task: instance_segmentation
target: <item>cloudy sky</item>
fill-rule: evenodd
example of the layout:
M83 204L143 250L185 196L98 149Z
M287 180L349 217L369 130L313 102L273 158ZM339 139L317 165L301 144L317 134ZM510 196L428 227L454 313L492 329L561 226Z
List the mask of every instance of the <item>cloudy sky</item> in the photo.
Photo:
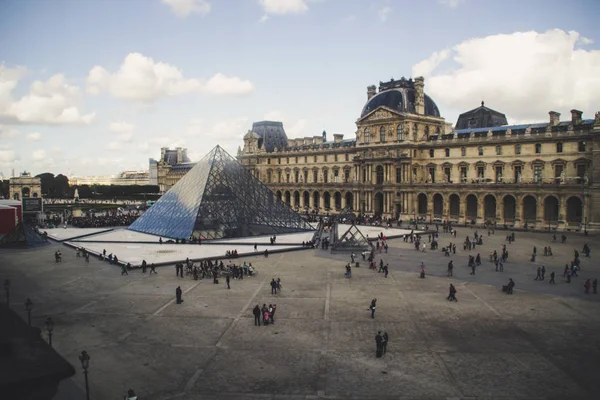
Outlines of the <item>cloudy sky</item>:
M424 75L426 92L435 100L447 121L454 123L460 112L474 108L484 99L487 106L508 114L509 122L547 121L549 110L561 112L566 119L572 107L584 111L584 118L593 118L593 113L600 110L600 0L519 0L83 0L0 0L0 172L9 177L12 169L80 175L104 175L132 169L147 169L149 157L158 157L161 146L185 146L196 160L218 143L234 154L254 120L282 120L289 137L312 136L325 130L354 138L355 122L366 99L366 86L394 78Z

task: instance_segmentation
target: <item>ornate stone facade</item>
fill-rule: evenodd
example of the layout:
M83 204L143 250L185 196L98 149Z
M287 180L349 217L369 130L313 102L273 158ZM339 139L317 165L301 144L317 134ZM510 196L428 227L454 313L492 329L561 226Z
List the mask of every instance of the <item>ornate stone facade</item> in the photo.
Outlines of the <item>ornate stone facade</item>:
M38 177L31 176L32 173L24 172L18 177L10 178L9 183L9 193L10 199L17 200L21 200L25 197L41 197L41 179Z
M551 112L548 122L532 124L455 130L440 117L435 104L424 92L424 80L417 77L414 82L405 80L380 83L379 94L372 85L367 90L368 102L356 123L356 138L344 140L343 135L335 134L333 141L326 141L326 135L288 140L287 147L269 152L260 146L259 137L250 131L244 137L244 148L238 152L238 159L257 177L292 207L300 211L337 212L348 206L358 212L408 220L421 217L429 221L451 220L461 223L474 221L479 224L488 221L503 225L541 229L596 229L600 223L600 118L598 113L594 119L582 119L581 111L571 110L570 121L560 122L560 113Z

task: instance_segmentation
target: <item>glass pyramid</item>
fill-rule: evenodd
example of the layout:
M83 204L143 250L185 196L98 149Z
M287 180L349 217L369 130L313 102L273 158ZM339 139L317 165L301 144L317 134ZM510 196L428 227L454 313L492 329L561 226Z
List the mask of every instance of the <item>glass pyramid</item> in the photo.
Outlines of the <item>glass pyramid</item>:
M19 222L13 229L0 239L0 248L5 247L34 247L46 244L48 243L42 236L35 231L35 229L23 222Z
M127 229L174 239L188 239L193 236L197 238L210 239L279 234L314 230L303 218L275 196L273 192L256 178L237 161L220 147L216 146L167 192Z
M352 224L350 228L342 235L342 237L331 246L331 250L333 253L338 252L348 252L357 251L372 250L372 245L362 233L355 224Z

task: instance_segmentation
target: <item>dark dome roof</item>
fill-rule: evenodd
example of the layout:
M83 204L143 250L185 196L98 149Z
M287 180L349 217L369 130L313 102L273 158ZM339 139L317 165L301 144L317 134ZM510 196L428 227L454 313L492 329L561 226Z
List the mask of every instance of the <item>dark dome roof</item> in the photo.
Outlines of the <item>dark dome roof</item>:
M254 122L252 126L252 132L256 133L260 138L258 144L259 148L264 148L266 152L273 152L276 146L280 150L287 148L287 136L284 130L282 122L272 121L260 121L258 122Z
M387 90L381 91L368 100L361 113L361 118L370 112L381 106L384 106L400 112L404 112L415 113L415 102L416 90L413 88L395 88ZM439 109L433 100L425 93L424 98L425 107L424 108L424 114L429 116L440 117Z

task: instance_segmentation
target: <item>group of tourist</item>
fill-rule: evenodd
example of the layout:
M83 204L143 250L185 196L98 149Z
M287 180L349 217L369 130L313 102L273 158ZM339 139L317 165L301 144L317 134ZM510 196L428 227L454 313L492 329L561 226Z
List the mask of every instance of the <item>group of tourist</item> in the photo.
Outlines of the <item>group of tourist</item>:
M94 215L91 213L82 217L72 217L68 218L67 223L78 228L95 228L121 226L129 226L140 216L136 210L131 212L123 213L109 213L102 215Z
M267 325L275 323L274 316L276 311L277 305L275 304L271 304L267 307L264 303L261 309L257 303L253 310L254 320L255 326L261 326L261 318L263 326L267 326Z

